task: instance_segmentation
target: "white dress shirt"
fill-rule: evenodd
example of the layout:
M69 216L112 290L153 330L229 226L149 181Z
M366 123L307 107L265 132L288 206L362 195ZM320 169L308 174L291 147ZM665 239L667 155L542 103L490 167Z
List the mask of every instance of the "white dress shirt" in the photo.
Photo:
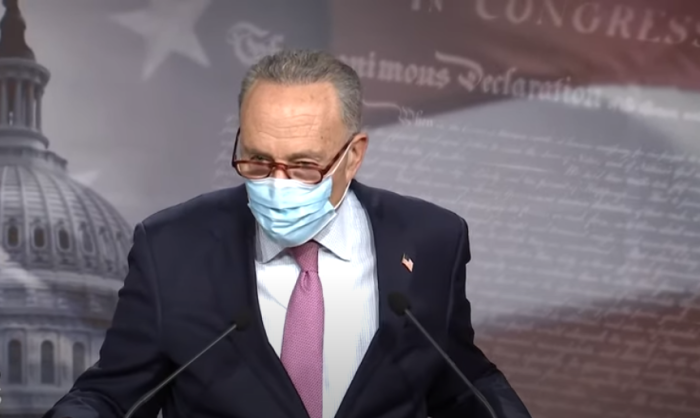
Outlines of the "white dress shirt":
M323 290L325 313L324 331L323 398L323 418L331 418L335 415L378 327L378 291L376 275L376 260L371 226L366 212L353 192L349 190L338 211L336 218L316 236L315 240L320 244L319 257L319 274ZM268 340L275 352L280 356L287 307L301 269L293 258L258 227L257 231L256 260L257 288L262 319Z

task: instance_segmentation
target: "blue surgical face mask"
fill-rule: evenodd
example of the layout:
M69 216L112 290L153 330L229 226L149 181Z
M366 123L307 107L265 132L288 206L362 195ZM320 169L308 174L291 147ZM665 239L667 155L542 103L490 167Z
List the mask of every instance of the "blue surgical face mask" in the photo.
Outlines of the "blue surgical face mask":
M312 239L327 225L336 217L336 209L345 196L340 201L335 207L329 201L331 195L333 183L331 171L319 184L308 184L292 179L267 178L258 180L245 180L249 201L249 206L257 222L271 238L285 247L295 247L307 242Z

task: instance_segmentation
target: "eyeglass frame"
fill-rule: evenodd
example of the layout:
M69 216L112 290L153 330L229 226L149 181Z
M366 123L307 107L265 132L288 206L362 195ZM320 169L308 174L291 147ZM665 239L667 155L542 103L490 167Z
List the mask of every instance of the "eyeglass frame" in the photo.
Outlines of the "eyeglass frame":
M237 160L236 157L241 130L239 126L237 132L232 155L231 165L241 177L251 180L261 180L270 177L277 169L282 170L287 178L292 179L288 172L289 169L297 168L298 169L312 169L320 172L320 179L315 182L303 182L312 185L321 183L326 177L327 173L331 171L348 149L359 132L353 133L345 144L334 157L328 165L324 167L318 167L296 164L290 164L273 161ZM252 164L260 166L266 165L271 168L267 176L253 179L242 174L237 165L243 163Z

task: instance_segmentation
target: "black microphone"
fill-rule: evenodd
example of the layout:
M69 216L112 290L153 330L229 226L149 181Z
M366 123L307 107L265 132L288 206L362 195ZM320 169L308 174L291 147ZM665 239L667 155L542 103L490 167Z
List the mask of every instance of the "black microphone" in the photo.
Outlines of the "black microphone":
M470 389L488 411L492 418L498 418L495 412L489 402L484 396L469 380L460 370L449 356L438 344L427 331L413 314L410 309L410 304L407 298L402 293L391 293L388 297L389 306L394 313L399 316L407 316L410 320L420 331L423 335L434 347L450 367Z
M250 324L250 316L248 312L241 312L238 317L234 320L233 324L218 337L186 363L181 366L158 385L139 399L127 412L124 416L124 418L129 418L144 404L150 400L162 389L195 361L198 359L223 339L236 330L241 331L245 329Z

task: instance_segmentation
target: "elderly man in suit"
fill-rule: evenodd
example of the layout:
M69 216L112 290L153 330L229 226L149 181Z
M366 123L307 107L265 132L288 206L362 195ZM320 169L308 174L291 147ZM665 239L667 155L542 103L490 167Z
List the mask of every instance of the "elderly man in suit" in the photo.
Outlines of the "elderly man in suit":
M212 417L267 418L340 418L489 417L488 411L413 325L391 311L386 296L397 291L411 299L413 313L491 404L499 418L526 418L530 415L501 372L475 347L470 305L465 294L466 265L470 258L467 224L457 215L431 203L366 186L354 180L368 146L368 136L361 132L362 98L359 76L348 66L324 52L297 50L267 56L251 68L244 79L239 98L241 123L233 156L233 167L245 180L245 185L206 194L151 216L136 227L126 278L111 327L107 332L98 363L79 378L71 391L48 412L46 418L119 418L142 396L219 335L239 311L252 312L249 328L228 336L184 371L170 385L140 409L135 416L155 418L161 408L166 418Z

